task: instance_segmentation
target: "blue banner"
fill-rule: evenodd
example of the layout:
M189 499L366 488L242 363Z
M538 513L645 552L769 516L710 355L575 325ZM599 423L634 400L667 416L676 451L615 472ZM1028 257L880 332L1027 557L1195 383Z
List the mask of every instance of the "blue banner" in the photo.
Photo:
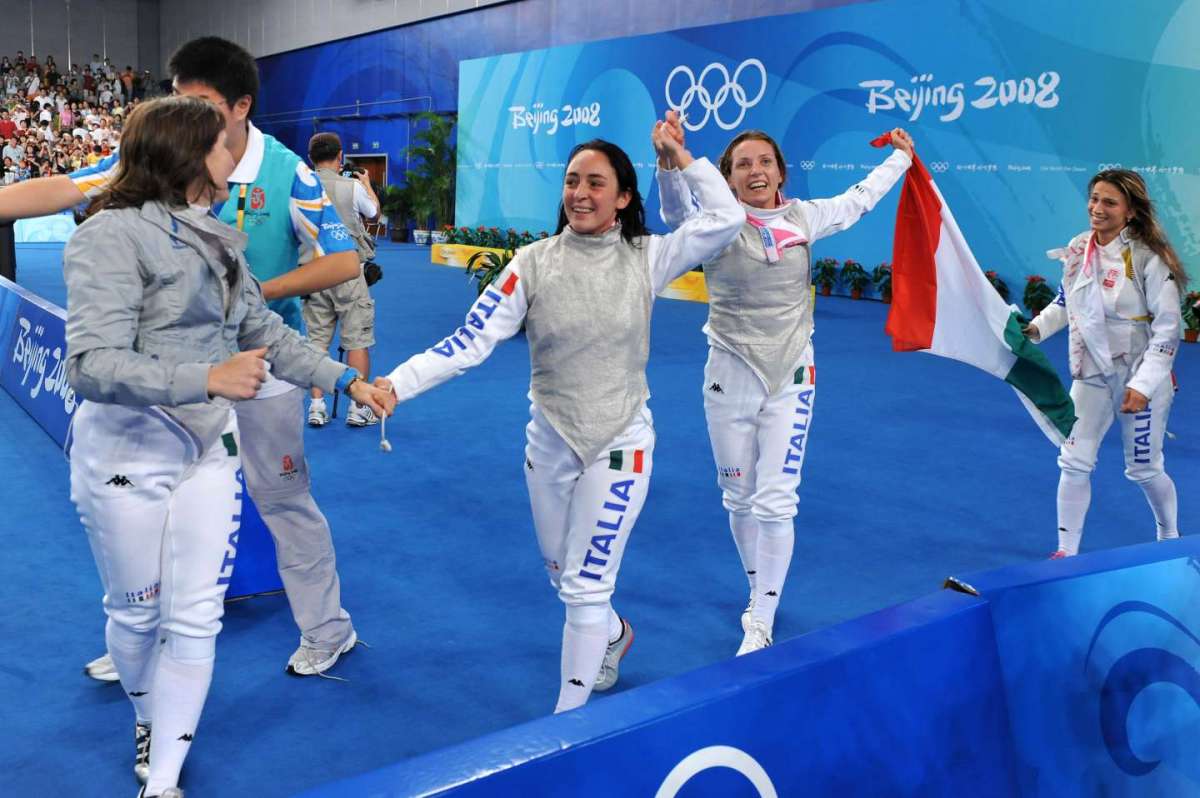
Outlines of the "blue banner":
M867 145L876 134L897 126L908 128L982 267L998 271L1018 298L1028 275L1041 274L1057 283L1059 267L1043 254L1087 228L1085 187L1092 174L1111 165L1134 168L1145 176L1172 240L1195 277L1200 275L1200 156L1194 145L1200 107L1178 100L1200 94L1200 57L1191 34L1200 28L1200 1L1174 0L1145 4L1100 0L1086 5L1004 0L958 3L887 0L832 9L465 61L460 65L457 223L539 230L554 226L565 159L573 145L598 136L623 146L636 163L651 223L659 225L649 129L671 107L684 114L689 150L715 162L736 131L761 128L780 141L789 167L785 195L810 199L837 195L862 178L885 154ZM856 259L869 267L890 260L897 190L854 228L817 247L817 255Z
M66 378L65 311L27 291L12 282L0 276L0 345L3 356L0 360L0 384L52 438L61 448L78 401Z

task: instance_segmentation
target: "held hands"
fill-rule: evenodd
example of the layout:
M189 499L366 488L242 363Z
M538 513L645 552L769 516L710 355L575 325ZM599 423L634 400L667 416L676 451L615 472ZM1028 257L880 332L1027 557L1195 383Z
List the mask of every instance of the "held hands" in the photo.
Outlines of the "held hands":
M905 152L911 159L914 153L912 137L906 131L901 128L894 128L890 133L892 146L896 149Z
M221 397L232 400L253 399L267 376L267 366L264 358L267 351L266 347L238 353L227 360L209 368L207 380L207 391L210 397Z
M1147 407L1149 402L1148 398L1139 392L1131 388L1126 388L1120 409L1120 413L1137 413L1142 411Z
M673 110L666 113L664 120L656 121L651 134L652 141L658 160L659 167L665 169L685 169L694 159L684 146L684 132L677 113Z
M350 386L349 393L352 399L360 404L369 406L378 417L385 418L391 415L397 403L397 399L388 382L383 378L377 378L372 385L360 379ZM380 387L380 383L387 384L386 388Z

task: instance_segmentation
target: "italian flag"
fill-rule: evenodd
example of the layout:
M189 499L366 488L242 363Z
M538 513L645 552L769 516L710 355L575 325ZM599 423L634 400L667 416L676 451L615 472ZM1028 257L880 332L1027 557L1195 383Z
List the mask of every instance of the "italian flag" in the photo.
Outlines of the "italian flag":
M609 468L613 470L637 473L643 473L644 465L644 450L636 449L634 450L611 450L609 454Z
M895 351L922 351L971 364L1009 383L1044 433L1057 445L1061 445L1070 432L1076 418L1070 396L1044 354L1022 334L1016 306L1006 305L979 267L940 192L920 160L916 157L905 178L898 209L893 249L893 300L885 328ZM871 142L877 147L890 143L890 133Z

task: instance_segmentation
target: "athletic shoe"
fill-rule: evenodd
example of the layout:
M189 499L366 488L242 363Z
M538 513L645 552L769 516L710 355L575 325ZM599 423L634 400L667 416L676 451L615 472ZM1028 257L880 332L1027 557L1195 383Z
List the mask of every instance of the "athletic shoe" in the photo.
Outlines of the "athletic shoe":
M1060 549L1061 550L1057 550L1050 555L1048 559L1053 560L1057 560L1066 558L1069 556L1068 553Z
M347 415L346 422L347 426L356 427L364 427L378 424L379 420L373 411L369 406L352 402L350 410Z
M350 652L358 642L356 633L353 629L345 642L339 646L330 650L311 647L302 639L300 647L296 650L290 658L285 671L292 675L301 676L322 675L336 664L341 655Z
M772 638L770 630L760 621L751 621L742 643L737 652L736 656L740 656L763 649L772 645Z
M598 675L593 690L599 692L605 691L613 687L617 682L619 673L619 663L631 647L634 637L632 626L627 620L622 618L622 631L617 640L609 643Z
M103 655L93 660L86 664L84 670L85 674L91 678L104 682L115 682L119 681L119 677L113 661L107 652Z
M137 798L184 798L184 793L180 788L176 787L167 788L156 796L147 795L144 784L138 794Z
M135 724L135 754L134 773L140 783L146 784L149 773L149 763L151 740L151 726L140 722Z
M751 615L754 605L754 593L752 592L748 601L748 603L741 616L741 626L744 633L748 631Z
M321 427L328 423L329 416L324 399L313 399L310 404L307 420L308 425L314 427Z

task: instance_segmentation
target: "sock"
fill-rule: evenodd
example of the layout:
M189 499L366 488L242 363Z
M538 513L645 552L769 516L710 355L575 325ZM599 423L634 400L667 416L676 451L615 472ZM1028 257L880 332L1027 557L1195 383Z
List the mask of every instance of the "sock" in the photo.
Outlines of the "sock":
M757 584L751 622L762 622L769 631L773 630L775 616L791 559L794 545L794 534L793 521L789 519L782 521L766 521L758 519L759 531L757 553Z
M749 582L750 594L754 595L756 586L757 566L756 562L759 531L759 521L749 512L731 512L729 514L729 521L731 532Z
M1175 484L1165 472L1157 475L1148 480L1139 483L1153 512L1157 526L1157 539L1162 540L1178 538L1179 534L1177 527L1177 497Z
M608 612L608 642L610 645L620 639L624 629L620 617L610 605Z
M560 692L555 710L556 714L584 705L590 696L601 667L608 646L608 607L587 606L577 607L567 606L567 621L564 625L561 661L561 677Z
M152 689L157 650L157 632L154 628L145 632L140 632L114 622L110 617L106 625L105 634L107 650L116 667L122 687L133 704L137 722L150 723L152 715L153 701Z
M157 795L166 789L176 786L183 763L190 748L210 686L214 664L215 638L188 638L167 632L158 655L155 683L156 698L152 718L153 738L149 778L145 791L147 795Z
M1058 539L1058 549L1071 556L1077 555L1081 540L1085 518L1090 504L1091 493L1090 482L1090 474L1083 474L1064 470L1060 474L1057 497Z

